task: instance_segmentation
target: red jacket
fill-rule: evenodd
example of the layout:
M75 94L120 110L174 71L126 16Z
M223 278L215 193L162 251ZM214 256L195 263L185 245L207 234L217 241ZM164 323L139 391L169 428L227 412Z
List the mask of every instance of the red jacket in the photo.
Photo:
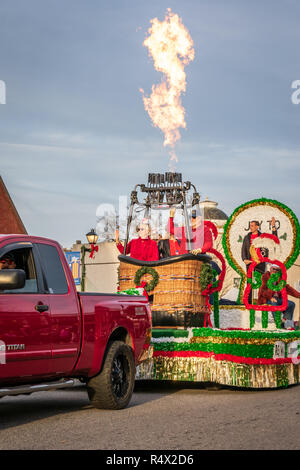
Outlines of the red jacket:
M211 231L205 224L203 228L202 224L194 230L191 230L191 249L201 248L204 253L213 247L213 241ZM175 227L173 217L170 217L168 223L167 230L170 234L175 236L175 238L181 240L180 249L180 254L184 254L188 252L187 247L187 242L185 230L185 227L181 226L182 227ZM203 229L203 234L201 233Z
M259 290L258 297L258 304L260 305L267 304L267 301L271 300L272 297L276 296L281 299L281 292L275 292L268 288L267 283L271 275L269 271L262 275L262 285ZM286 289L287 295L290 295L297 298L300 298L300 293L290 286L291 285L286 284Z
M127 244L126 254L130 254L131 257L137 259L145 261L154 261L159 260L159 254L157 245L155 241L150 238L144 239L140 238L133 239ZM124 248L122 244L118 242L117 247L122 255L124 251Z

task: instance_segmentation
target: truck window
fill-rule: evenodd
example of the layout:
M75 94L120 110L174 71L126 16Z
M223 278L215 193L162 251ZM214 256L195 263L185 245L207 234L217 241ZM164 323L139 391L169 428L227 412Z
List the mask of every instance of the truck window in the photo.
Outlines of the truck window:
M24 288L20 289L14 289L1 291L1 293L9 294L22 293L38 293L38 286L37 277L32 248L21 248L19 249L12 250L4 254L1 258L4 262L1 269L20 269L24 270L26 275L26 279Z
M41 260L45 276L46 287L49 293L54 294L63 294L68 293L69 289L62 263L57 250L54 246L46 244L39 243L37 245Z

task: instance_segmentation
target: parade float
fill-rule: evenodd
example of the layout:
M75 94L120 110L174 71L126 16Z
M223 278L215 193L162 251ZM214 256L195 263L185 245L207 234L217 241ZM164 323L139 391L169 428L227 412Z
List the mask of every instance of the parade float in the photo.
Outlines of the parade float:
M193 224L193 212L200 214L200 196L192 182L182 182L181 174L175 173L176 154L175 146L180 137L179 128L186 128L185 113L180 97L186 90L186 75L184 69L194 58L193 40L178 15L168 9L164 21L153 18L144 43L157 71L164 75L159 85L153 85L151 95L147 97L142 89L144 106L151 119L153 126L159 128L164 135L164 147L168 148L171 158L168 166L173 172L164 174L149 174L147 184L136 185L132 193L123 253L119 258L119 294L143 293L148 296L152 312L152 336L153 358L138 368L136 378L150 380L213 382L217 384L250 388L284 387L300 382L299 355L300 332L292 328L282 328L282 312L286 312L288 304L287 293L287 272L299 255L299 223L294 213L285 205L273 200L263 198L247 202L238 207L228 219L223 231L223 250L217 249L218 228L210 221L202 219L196 242ZM162 250L163 256L158 260L133 259L127 249L129 241L137 236L133 228L138 226L139 217L151 221L151 238L156 239L158 247L181 242L179 253ZM236 298L227 303L221 294L227 265L237 273L240 283ZM275 306L262 302L259 295L265 284L264 274L274 264L278 271L270 276L267 287L281 302ZM177 240L170 228L170 208L177 210L173 222L177 228L184 227ZM204 249L207 231L214 243ZM259 235L251 233L253 220L259 228Z
M203 253L198 239L198 249L193 246L191 230L191 219L193 210L200 214L200 196L194 185L189 182L182 182L180 173L167 173L163 175L150 173L147 185L137 185L132 192L124 246L124 253L140 217L151 221L152 235L159 244L170 238L170 233L164 231L169 210L173 207L181 216L180 224L184 226L187 244L187 252L180 255L163 257L157 261L142 261L125 254L119 256L119 294L143 293L148 296L152 312L152 338L153 358L138 367L136 379L149 380L207 382L223 385L251 388L269 388L286 387L300 382L300 330L283 328L281 321L282 313L287 309L287 271L299 256L299 223L294 213L285 205L273 200L263 198L244 203L233 212L224 227L223 240L223 249L227 262L240 276L240 284L236 300L228 303L219 298L226 272L226 262L221 252L211 247ZM258 300L263 274L271 265L279 267L277 273L272 275L268 281L268 288L280 294L283 302L278 306L259 304ZM253 219L259 224L259 234L250 244L251 261L245 265L242 255L242 247ZM212 222L202 220L202 227L210 230L214 241L217 236L217 228ZM138 188L143 196L141 201L138 196Z

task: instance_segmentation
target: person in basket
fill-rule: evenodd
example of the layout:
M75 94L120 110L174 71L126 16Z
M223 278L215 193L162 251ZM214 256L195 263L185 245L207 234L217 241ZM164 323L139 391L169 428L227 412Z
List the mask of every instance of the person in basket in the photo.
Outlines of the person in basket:
M270 265L270 270L263 274L262 279L262 284L259 290L258 297L258 304L261 305L266 304L274 306L278 306L282 305L282 296L280 291L273 291L269 288L267 284L272 274L280 272L280 267L275 264ZM294 327L293 315L295 308L295 304L292 300L288 300L288 305L286 310L282 312L282 326L286 327ZM288 284L285 285L287 294L300 299L300 293L294 289ZM272 312L274 319L276 313Z
M149 224L147 221L143 221L137 229L139 236L138 238L130 240L127 246L126 250L126 254L130 254L131 257L139 260L146 261L154 261L159 260L159 254L157 245L155 241L150 238L151 229ZM116 243L117 247L121 254L124 254L124 248L119 238L119 232L120 231L116 230Z
M190 232L191 240L191 249L201 250L201 253L205 253L205 252L213 247L213 241L211 232L209 228L205 225L201 216L197 210L192 211ZM173 207L170 211L170 215L167 227L167 231L171 234L169 235L180 241L180 254L184 254L188 253L188 249L186 232L186 228L183 226L176 227L174 224L175 209Z

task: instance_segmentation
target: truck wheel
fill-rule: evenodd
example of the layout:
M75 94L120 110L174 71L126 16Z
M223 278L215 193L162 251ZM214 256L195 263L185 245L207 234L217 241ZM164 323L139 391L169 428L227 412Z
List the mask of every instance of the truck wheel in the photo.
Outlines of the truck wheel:
M120 341L114 341L109 344L102 371L96 376L92 378L88 381L87 389L90 401L94 407L105 409L121 409L127 406L132 396L135 379L135 363L133 353L130 347Z

